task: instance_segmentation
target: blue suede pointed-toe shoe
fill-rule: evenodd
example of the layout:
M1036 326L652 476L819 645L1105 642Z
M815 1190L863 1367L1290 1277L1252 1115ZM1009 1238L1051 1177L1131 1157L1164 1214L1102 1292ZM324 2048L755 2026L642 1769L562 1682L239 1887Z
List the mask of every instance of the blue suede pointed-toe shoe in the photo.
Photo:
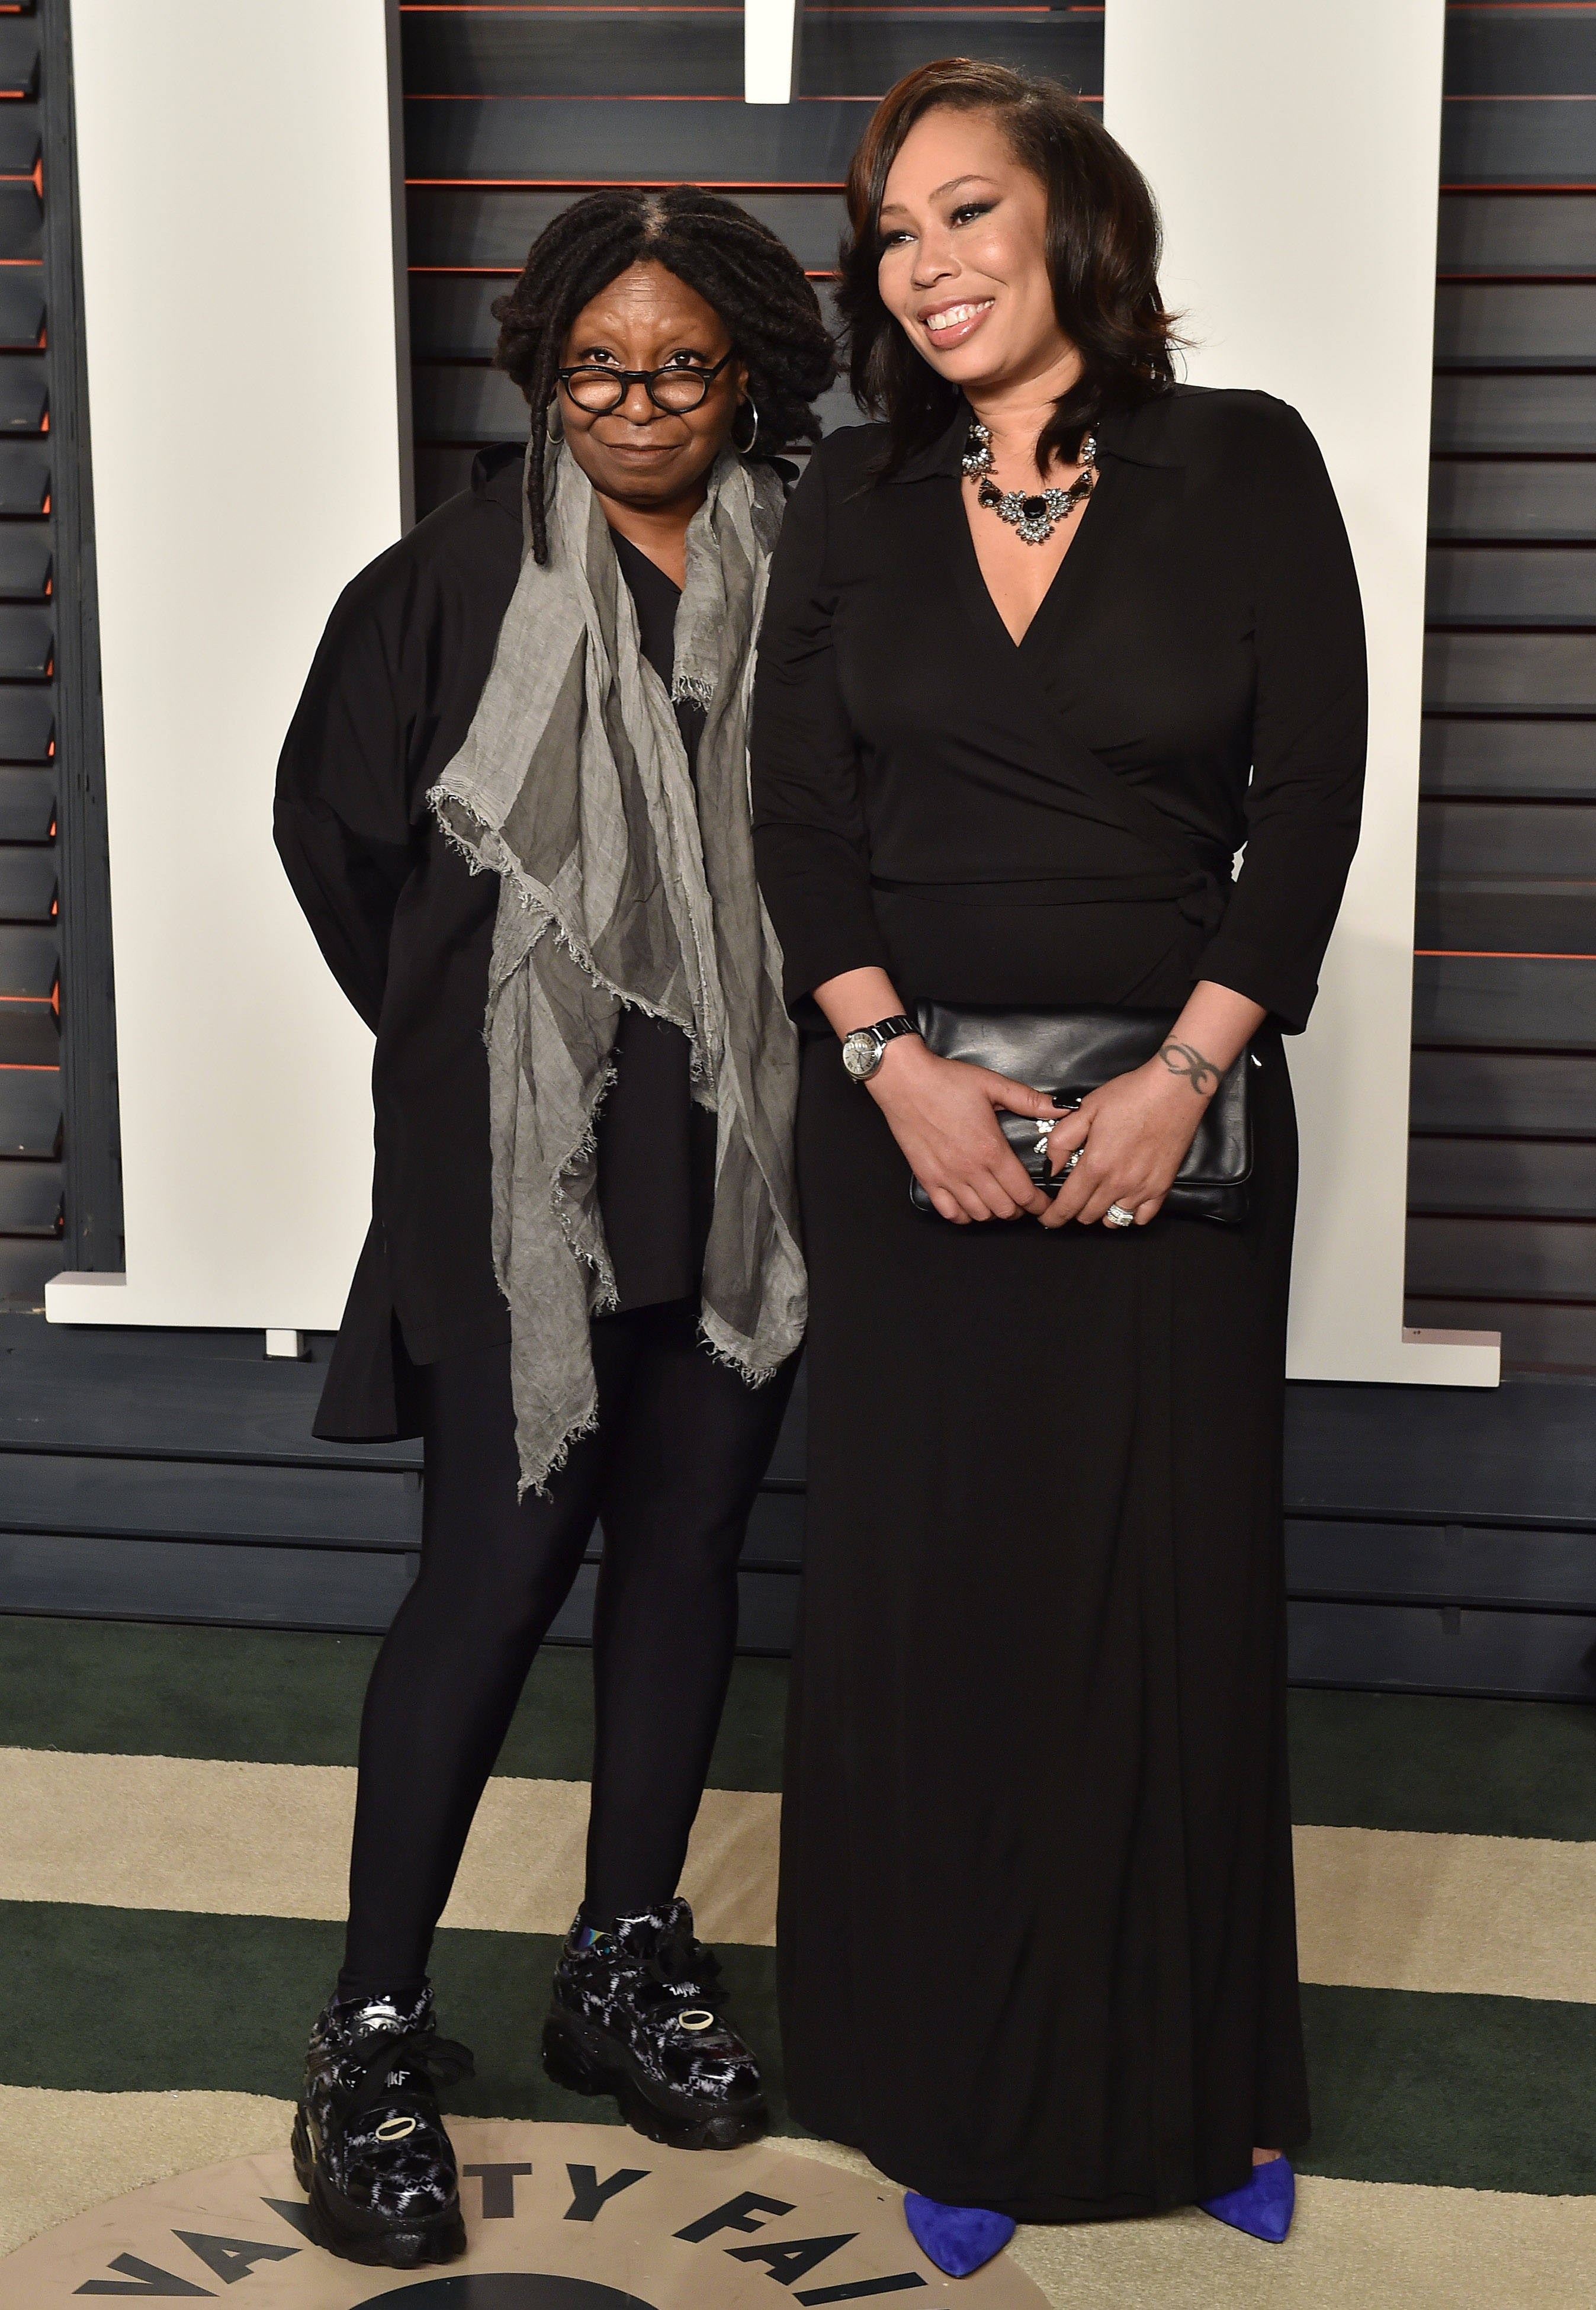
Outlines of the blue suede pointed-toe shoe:
M1295 2176L1289 2161L1282 2156L1254 2167L1250 2180L1241 2187L1203 2202L1201 2209L1225 2223L1265 2242L1283 2243L1291 2227L1295 2202Z
M1003 2249L1014 2236L1016 2225L1011 2218L984 2209L950 2205L912 2192L906 2194L903 2207L907 2226L920 2248L937 2267L951 2277L961 2278L977 2270Z

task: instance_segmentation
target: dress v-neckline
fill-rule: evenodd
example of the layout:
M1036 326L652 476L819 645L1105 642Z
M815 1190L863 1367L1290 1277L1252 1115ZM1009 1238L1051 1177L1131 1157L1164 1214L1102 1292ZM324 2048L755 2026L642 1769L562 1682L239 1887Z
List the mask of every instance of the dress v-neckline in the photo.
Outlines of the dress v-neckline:
M1081 528L1063 556L1022 633L1016 639L1001 613L979 560L960 479L955 479L957 522L961 534L961 551L956 563L960 592L974 623L999 638L1006 650L1017 657L1026 656L1028 645L1045 620L1051 622L1065 587L1066 572L1080 559L1089 534L1094 534L1093 518L1102 511L1097 503L1107 477L1101 470L1089 498L1078 515Z

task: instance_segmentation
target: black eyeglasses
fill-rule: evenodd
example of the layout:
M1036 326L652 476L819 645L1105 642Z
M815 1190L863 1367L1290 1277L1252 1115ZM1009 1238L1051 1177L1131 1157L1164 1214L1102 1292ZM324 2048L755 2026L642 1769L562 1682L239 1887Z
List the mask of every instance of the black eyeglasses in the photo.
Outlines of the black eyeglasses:
M731 351L711 368L669 366L649 370L626 370L594 365L583 365L559 369L557 378L572 402L591 414L608 413L621 406L634 383L642 383L655 406L670 413L684 413L702 404L710 386L733 355Z

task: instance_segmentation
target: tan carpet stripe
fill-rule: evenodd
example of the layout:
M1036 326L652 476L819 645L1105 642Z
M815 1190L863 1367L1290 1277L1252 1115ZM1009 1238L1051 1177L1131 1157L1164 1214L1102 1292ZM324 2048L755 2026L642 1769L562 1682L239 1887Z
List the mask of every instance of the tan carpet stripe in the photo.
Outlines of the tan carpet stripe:
M50 1900L126 1907L339 1919L344 1915L347 1856L356 1777L352 1767L281 1765L0 1749L0 1816L11 1824L0 1850L0 1898ZM511 1932L564 1932L581 1897L588 1790L586 1783L495 1777L479 1811L444 1924ZM779 1797L766 1792L707 1791L694 1833L683 1884L707 1940L773 1945Z
M327 1919L341 1918L354 1777L352 1769L0 1749L0 1810L12 1825L0 1856L0 1898ZM1325 1984L1483 1993L1596 2003L1596 1843L1305 1827L1296 1833L1303 1978ZM585 1783L504 1778L490 1781L444 1923L513 1932L563 1932L580 1897L587 1794ZM766 1792L708 1791L696 1828L685 1885L707 1939L768 1946L773 1944L779 1797Z

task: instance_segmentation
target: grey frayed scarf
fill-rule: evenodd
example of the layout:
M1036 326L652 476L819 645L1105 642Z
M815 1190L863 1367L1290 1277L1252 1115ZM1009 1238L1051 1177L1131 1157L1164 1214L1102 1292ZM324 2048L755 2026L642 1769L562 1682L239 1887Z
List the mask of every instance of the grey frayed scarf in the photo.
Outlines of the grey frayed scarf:
M484 1029L490 1060L494 1263L512 1315L512 1372L522 1489L540 1489L598 1412L588 1322L616 1304L615 1279L599 1212L594 1132L622 1010L630 1004L679 1026L690 1042L694 1097L717 1117L715 1195L702 1278L701 1331L710 1349L753 1384L770 1376L801 1342L806 1307L792 1161L798 1044L781 994L779 950L756 885L749 801L747 727L755 641L784 499L776 475L723 452L686 536L686 582L676 621L672 696L642 656L635 610L594 490L568 454L551 461L549 565L537 566L528 547L469 734L429 797L442 824L475 865L502 878ZM695 791L672 698L704 707Z

